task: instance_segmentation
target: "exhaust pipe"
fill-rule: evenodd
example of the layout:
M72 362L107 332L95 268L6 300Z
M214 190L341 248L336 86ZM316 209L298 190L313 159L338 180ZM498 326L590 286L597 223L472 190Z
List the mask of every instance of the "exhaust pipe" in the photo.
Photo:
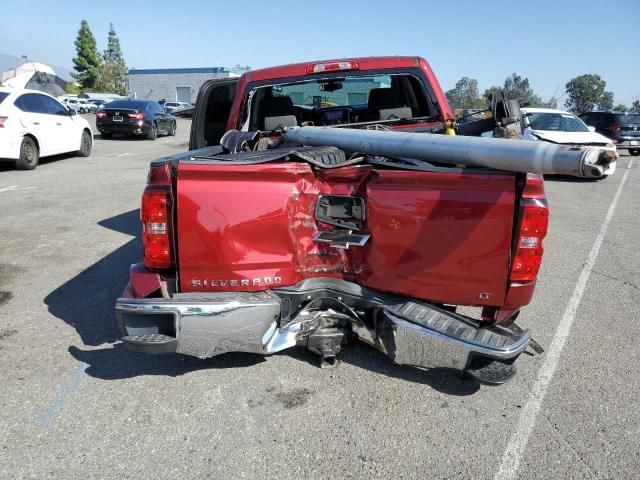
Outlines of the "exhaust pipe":
M425 161L474 167L486 167L499 170L527 173L550 174L561 174L589 178L597 178L602 176L609 166L619 156L615 152L595 147L579 147L565 146L545 142L523 141L505 141L501 139L373 130L305 126L287 128L284 133L285 141L310 146L334 146L349 152L355 152L401 158L412 158Z

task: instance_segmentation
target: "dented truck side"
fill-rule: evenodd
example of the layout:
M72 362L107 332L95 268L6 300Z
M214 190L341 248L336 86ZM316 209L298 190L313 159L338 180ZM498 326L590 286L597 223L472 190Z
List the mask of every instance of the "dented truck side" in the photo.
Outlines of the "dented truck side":
M294 145L283 142L283 128L253 136L248 133L258 89L275 84L295 85L309 78L323 78L330 91L340 81L341 67L353 75L404 73L423 85L427 116L399 122L379 121L385 130L439 135L452 117L445 98L426 61L415 57L383 57L277 67L248 73L220 94L213 83L202 87L192 127L191 151L152 162L142 202L144 261L131 267L130 282L115 308L123 342L131 349L151 353L180 353L203 358L234 351L268 355L300 344L318 355L321 366L333 364L348 338L357 338L382 352L398 364L459 370L483 384L502 384L515 376L515 361L530 342L531 331L518 328L514 322L521 308L531 301L543 252L542 242L547 230L548 212L541 175L386 158L370 153ZM316 114L333 119L341 107L320 105L296 110L295 115L274 115L263 120ZM345 110L356 128L376 123L364 106ZM231 147L226 136L221 147L214 127L226 131L240 130L238 138L251 138L239 148ZM475 307L476 316L462 315L459 307ZM379 110L414 111L416 106ZM224 115L211 106L227 105Z

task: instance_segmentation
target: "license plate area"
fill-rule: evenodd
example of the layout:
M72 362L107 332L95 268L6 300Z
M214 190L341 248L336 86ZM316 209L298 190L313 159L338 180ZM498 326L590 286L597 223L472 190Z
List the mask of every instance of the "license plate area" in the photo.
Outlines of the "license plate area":
M630 141L630 145L633 146L639 145L639 142L634 140L635 141Z
M121 116L113 116L112 119L115 122L123 122L123 117Z

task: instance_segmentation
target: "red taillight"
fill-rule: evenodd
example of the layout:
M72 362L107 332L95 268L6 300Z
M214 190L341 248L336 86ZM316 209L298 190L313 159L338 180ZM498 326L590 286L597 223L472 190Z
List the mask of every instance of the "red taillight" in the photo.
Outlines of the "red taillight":
M144 263L148 268L163 269L174 267L172 237L172 211L173 203L171 185L171 167L169 163L160 163L151 165L148 180L148 184L143 193L141 209L142 235L144 254Z
M607 128L605 129L612 132L616 132L620 130L620 126L617 124L613 124L604 128Z
M346 61L325 63L311 64L306 67L306 73L309 74L338 71L342 71L359 70L359 66L358 62L352 60Z
M103 119L107 117L107 113L102 111L98 111L97 113L96 111L96 117L99 118Z
M128 113L128 117L135 120L143 120L144 118L144 113Z
M154 185L171 186L172 171L171 170L171 163L167 162L155 162L150 165L150 169L148 174L147 183L149 185Z
M0 116L0 128L5 128L4 125L5 123L8 119L8 117L4 116Z
M526 181L520 206L520 227L516 242L510 277L510 281L523 282L535 280L539 271L544 251L542 243L547 233L548 227L549 210L544 197L544 188L541 176L529 174Z

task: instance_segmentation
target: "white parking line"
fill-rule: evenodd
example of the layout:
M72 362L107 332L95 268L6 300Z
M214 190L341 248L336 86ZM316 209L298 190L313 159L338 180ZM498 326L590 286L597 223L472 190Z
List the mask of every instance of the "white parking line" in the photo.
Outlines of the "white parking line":
M30 186L28 187L20 187L16 185L13 185L8 187L0 188L0 193L22 190L27 190L36 189L37 187Z
M500 467L494 478L496 480L516 479L521 460L549 385L552 380L582 297L612 217L633 163L633 159L631 159L623 176L617 191L611 203L599 233L593 245L565 311L554 336L550 347L546 353L546 358L539 372L535 383L532 388L530 396L520 416L517 427L510 440L504 453Z
M56 418L62 410L73 393L79 388L81 383L87 376L86 371L89 365L85 363L81 363L81 365L72 373L67 381L62 385L60 387L54 399L38 416L35 421L38 426L43 427L48 427Z

